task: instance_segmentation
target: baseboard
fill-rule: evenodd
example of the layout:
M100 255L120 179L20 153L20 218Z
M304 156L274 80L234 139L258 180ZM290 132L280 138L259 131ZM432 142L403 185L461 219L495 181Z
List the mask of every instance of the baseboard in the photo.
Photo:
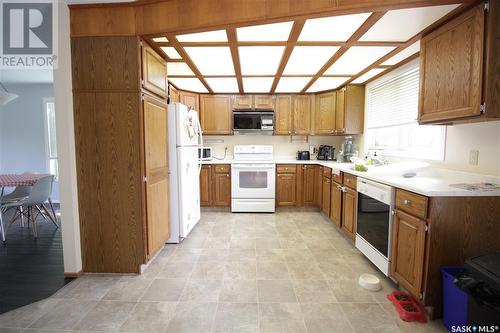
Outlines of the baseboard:
M83 273L81 270L77 272L64 272L64 277L67 278L76 278L80 277Z

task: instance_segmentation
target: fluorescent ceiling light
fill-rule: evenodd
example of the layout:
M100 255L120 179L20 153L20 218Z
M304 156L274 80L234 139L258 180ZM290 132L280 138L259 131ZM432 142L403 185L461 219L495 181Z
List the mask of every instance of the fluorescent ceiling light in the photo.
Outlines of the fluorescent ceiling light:
M332 90L337 88L347 81L351 77L320 77L315 81L307 91L308 92L314 92L328 90Z
M198 78L169 78L169 82L170 81L178 88L182 90L193 91L193 92L204 93L208 92L208 91Z
M382 65L394 65L413 55L418 52L419 52L420 48L420 41L418 41L408 47L382 63Z
M273 77L253 78L245 78L244 76L243 80L244 92L247 93L268 93L270 90L274 79Z
M304 87L311 79L313 77L281 77L278 83L277 87L275 91L277 92L288 93L300 92Z
M161 47L161 50L165 52L170 59L182 59L182 58L179 54L174 47Z
M289 37L290 32L294 22L282 22L280 23L269 24L254 26L244 27L236 29L237 33L237 37L238 41L287 41Z
M460 4L451 5L424 7L406 9L394 10L389 11L370 29L360 38L360 41L406 41L420 32L459 6Z
M168 62L167 65L167 74L170 76L183 75L194 76L194 74L187 64L183 62Z
M383 68L375 68L370 70L356 79L352 81L352 83L357 84L361 84L370 79L385 71L387 69Z
M181 35L176 36L178 41L181 42L227 42L227 35L225 30L215 30L217 31L213 31L197 33Z
M306 20L298 40L303 41L347 41L352 35L366 20L372 13L362 13L360 14L348 15L311 19Z
M335 46L295 46L283 73L289 75L315 75L318 71L333 55L339 48Z
M154 42L168 42L168 39L165 37L156 37L152 39Z
M191 59L202 74L203 75L235 75L232 58L229 47L186 47L185 49Z
M324 74L343 75L353 75L358 73L394 49L395 47L364 46L363 46L353 46L346 51Z
M238 48L240 61L241 69L243 75L273 75L277 72L285 47L283 46L247 46Z
M236 78L231 77L233 78L205 78L205 79L215 93L234 93L239 92L238 86Z

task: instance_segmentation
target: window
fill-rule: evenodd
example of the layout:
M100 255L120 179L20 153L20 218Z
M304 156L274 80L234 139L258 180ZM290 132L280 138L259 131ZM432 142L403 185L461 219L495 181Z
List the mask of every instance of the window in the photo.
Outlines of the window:
M443 160L445 145L445 126L419 125L417 121L418 111L419 77L418 62L414 62L367 85L367 89L365 145L370 150L375 150L382 155L386 156L409 157L433 160Z
M44 98L44 108L46 124L47 142L48 164L49 173L55 175L55 180L58 180L59 176L58 169L57 150L56 139L56 128L55 109L54 100L51 98Z

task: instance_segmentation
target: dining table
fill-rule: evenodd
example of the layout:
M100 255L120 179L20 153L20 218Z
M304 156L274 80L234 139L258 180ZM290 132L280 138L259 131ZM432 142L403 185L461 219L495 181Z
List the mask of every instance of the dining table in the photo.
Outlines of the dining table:
M2 199L4 194L4 190L6 187L29 186L34 186L38 180L48 175L49 174L33 173L24 173L20 174L0 174L0 231L2 235L2 240L5 244L5 233L2 214L3 214L1 207Z

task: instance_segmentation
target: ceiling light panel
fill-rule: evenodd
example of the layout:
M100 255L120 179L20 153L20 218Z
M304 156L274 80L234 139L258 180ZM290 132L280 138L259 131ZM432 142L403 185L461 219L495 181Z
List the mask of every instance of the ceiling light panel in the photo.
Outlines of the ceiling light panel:
M370 29L360 38L360 41L406 41L459 6L459 4L436 6L415 8L394 10L388 12Z
M183 62L168 62L167 65L167 74L170 76L194 76L194 74L187 64Z
M330 75L353 75L358 73L385 55L394 49L395 47L362 46L361 46L355 46L350 48L324 73Z
M368 71L368 72L362 75L356 79L352 81L352 83L357 84L361 84L372 78L385 71L387 69L383 68L375 68Z
M202 93L207 93L208 91L198 78L169 78L169 82L170 80L178 89Z
M236 78L204 78L215 93L234 93L239 92L238 86Z
M196 66L203 75L235 75L233 63L229 47L186 47L185 49L187 53Z
M335 89L339 87L349 79L351 78L349 77L320 77L315 81L307 91L308 92L314 92L327 90L331 90Z
M301 91L304 87L311 79L313 77L281 77L279 81L275 91L281 93L296 93Z
M236 29L237 33L237 37L238 41L287 41L289 37L293 22L283 22L279 23L269 24L263 25L253 26L238 28Z
M164 51L167 56L171 59L182 59L182 58L179 54L174 47L161 47L161 50Z
M216 30L218 31L213 31L197 33L181 35L176 36L178 41L181 42L227 42L227 35L225 30Z
M293 50L284 71L284 75L315 75L318 71L333 55L339 48L334 46L298 46L293 48Z
M278 69L285 47L283 46L248 46L243 47L239 47L239 55L242 75L274 75Z
M268 93L270 90L274 79L273 77L253 78L245 78L244 76L243 80L244 92L247 93Z
M305 23L298 40L301 41L341 41L339 42L347 41L352 35L366 20L372 13L360 13L362 14L346 15L313 19L308 19Z
M168 39L165 37L156 37L152 39L154 42L168 42Z
M418 52L419 52L420 48L420 41L418 41L408 47L382 63L382 65L394 65L413 55Z

